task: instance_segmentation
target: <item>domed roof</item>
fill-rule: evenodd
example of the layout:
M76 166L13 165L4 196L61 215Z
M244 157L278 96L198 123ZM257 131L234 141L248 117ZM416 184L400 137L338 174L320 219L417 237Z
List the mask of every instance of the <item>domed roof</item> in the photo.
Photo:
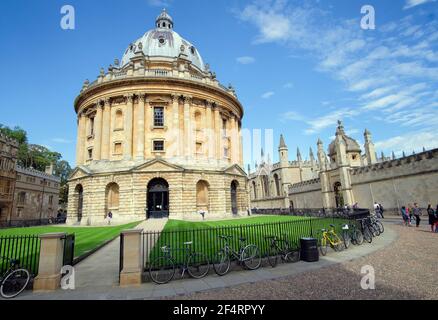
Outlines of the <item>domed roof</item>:
M173 30L173 20L169 14L165 10L156 18L156 28L147 32L140 38L129 45L124 54L121 63L122 67L126 66L135 55L137 51L142 50L145 56L153 57L176 58L181 54L185 55L185 58L192 62L192 64L202 71L205 71L205 66L203 60L196 47Z
M340 135L344 142L345 142L346 148L346 152L361 152L361 150L360 146L356 140L346 135L344 131L344 128L341 121L338 121L338 127L336 133L336 135ZM336 153L336 139L330 143L329 148L329 156L335 155Z

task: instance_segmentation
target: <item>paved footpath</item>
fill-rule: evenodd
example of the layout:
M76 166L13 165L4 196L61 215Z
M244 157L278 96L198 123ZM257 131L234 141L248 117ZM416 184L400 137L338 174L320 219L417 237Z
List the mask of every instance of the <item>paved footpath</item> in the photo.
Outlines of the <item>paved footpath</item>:
M157 285L153 283L145 283L137 287L123 288L117 286L114 270L118 271L118 253L115 264L112 260L113 267L109 268L113 275L107 279L112 281L105 284L93 271L94 277L89 277L87 281L88 286L77 285L77 289L67 291L59 290L53 293L35 293L25 292L16 299L32 299L39 300L43 299L88 300L94 300L113 299L117 300L136 299L183 298L203 299L215 292L232 292L241 285L249 287L269 281L279 281L287 277L297 277L301 279L300 275L307 273L317 274L322 273L313 271L332 266L337 268L340 264L363 257L390 246L397 237L397 233L391 228L387 228L384 234L374 240L372 244L365 244L361 246L353 246L349 249L339 253L330 251L328 255L320 258L320 262L308 263L302 261L292 264L281 264L275 268L270 268L265 261L262 268L254 271L239 270L222 277L212 274L202 279L189 279L175 280L168 284L162 285ZM241 299L249 296L246 291L239 291L234 298ZM257 295L251 297L254 299L270 299L259 295L260 291L252 292ZM104 252L94 260L107 259ZM215 299L221 299L217 295ZM83 283L83 279L78 282ZM84 266L80 267L85 270Z
M89 287L98 288L104 290L108 287L114 287L118 286L119 278L119 263L120 241L120 237L118 237L101 249L76 265L75 270L76 288L80 289ZM145 231L161 231L164 227L168 219L150 219L144 221L137 226L136 229L142 229Z

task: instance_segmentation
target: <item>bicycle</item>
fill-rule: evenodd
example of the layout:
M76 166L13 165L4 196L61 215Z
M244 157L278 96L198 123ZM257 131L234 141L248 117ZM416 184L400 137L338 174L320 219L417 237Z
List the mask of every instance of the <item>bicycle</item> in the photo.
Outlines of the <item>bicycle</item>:
M8 299L13 298L17 296L24 291L28 284L30 280L30 275L29 271L19 266L19 260L11 259L4 257L0 257L0 259L5 260L9 260L9 267L7 271L0 277L0 294L3 298Z
M323 256L325 256L326 255L328 250L328 246L332 247L335 251L342 251L343 249L343 242L340 238L336 233L335 231L335 227L332 223L329 230L325 229L321 229L322 234L320 240L320 251Z
M283 261L290 262L296 262L300 260L300 253L299 249L292 249L292 248L289 242L286 238L280 239L275 236L266 236L265 239L271 241L268 251L268 261L273 268L278 264L278 260L280 257ZM283 246L280 246L279 243L283 243Z
M359 245L363 244L364 238L363 234L361 231L354 222L350 224L347 223L342 225L342 239L344 242L345 248L349 248L350 244Z
M202 253L191 251L191 246L193 242L184 242L185 248L179 249L173 249L169 246L165 246L161 247L163 255L156 258L150 265L149 272L151 279L158 284L164 284L169 282L174 278L176 267L181 268L181 278L183 278L186 270L191 277L198 279L205 277L208 273L210 269L210 264L206 255ZM183 263L179 263L172 255L172 251L184 251Z
M372 216L370 218L370 223L372 223L375 228L378 229L379 233L379 235L383 233L384 231L384 227L381 221L380 221L376 218L378 217Z
M236 259L239 264L243 264L246 268L250 270L254 270L259 268L261 264L261 258L260 254L259 249L256 245L252 244L246 245L246 238L241 237L239 240L240 242L238 251L233 250L230 246L228 242L233 236L225 236L221 235L218 237L225 241L223 248L218 251L216 255L215 263L213 263L213 267L215 271L218 275L222 276L228 273L230 268L231 262L231 258Z

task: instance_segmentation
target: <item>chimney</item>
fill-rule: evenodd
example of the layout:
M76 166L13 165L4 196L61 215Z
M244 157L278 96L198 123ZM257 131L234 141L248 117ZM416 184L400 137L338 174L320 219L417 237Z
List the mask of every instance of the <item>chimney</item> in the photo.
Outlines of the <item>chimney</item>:
M49 166L46 166L45 171L45 173L49 175L53 175L54 171L54 167L52 162Z

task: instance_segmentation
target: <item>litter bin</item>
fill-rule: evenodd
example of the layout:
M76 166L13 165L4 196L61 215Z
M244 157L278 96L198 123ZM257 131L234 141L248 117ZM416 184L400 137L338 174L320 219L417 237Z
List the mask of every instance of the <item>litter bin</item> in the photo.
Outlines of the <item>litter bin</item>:
M315 262L319 260L319 255L317 239L313 238L301 238L300 241L300 248L301 248L300 252L301 260L308 262Z

